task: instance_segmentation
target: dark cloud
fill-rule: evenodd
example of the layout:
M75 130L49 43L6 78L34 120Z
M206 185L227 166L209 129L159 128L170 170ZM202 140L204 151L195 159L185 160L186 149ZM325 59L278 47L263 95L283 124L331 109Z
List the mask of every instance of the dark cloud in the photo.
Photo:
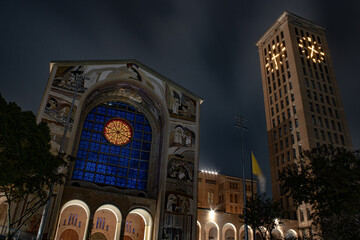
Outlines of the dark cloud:
M176 1L163 0L157 1L9 1L2 3L0 10L1 49L0 54L1 73L0 92L8 100L17 102L23 109L37 111L48 78L49 64L51 60L119 59L137 59L181 85L203 97L205 101L201 107L200 165L205 168L217 169L226 174L241 176L241 139L240 130L235 128L233 114L246 115L249 130L244 133L246 159L249 159L249 149L253 150L268 179L268 189L270 189L270 177L265 116L258 52L255 43L285 10L292 12L326 27L329 46L353 142L355 148L360 149L360 107L360 83L357 71L359 64L359 49L356 44L360 36L360 22L357 16L359 7L357 1L344 1L333 3L329 1L265 1Z

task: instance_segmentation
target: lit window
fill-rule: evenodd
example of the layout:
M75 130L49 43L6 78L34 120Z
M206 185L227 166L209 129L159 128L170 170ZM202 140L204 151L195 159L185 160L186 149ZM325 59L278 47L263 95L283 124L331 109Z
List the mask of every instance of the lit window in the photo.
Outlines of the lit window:
M126 188L133 188L142 190L146 190L147 185L152 135L151 127L147 119L144 114L133 106L120 102L105 102L92 109L87 115L83 124L83 128L80 137L72 179L80 180ZM126 134L120 137L121 134Z

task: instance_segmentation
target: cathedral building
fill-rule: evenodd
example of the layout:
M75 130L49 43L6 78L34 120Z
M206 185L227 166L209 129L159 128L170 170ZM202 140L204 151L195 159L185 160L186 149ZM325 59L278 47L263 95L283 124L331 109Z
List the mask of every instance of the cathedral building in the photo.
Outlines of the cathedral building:
M313 22L285 11L257 42L259 52L263 89L270 160L273 199L279 201L283 210L283 218L298 220L300 229L311 236L311 230L305 231L311 224L310 214L311 210L310 206L303 205L298 208L295 207L291 197L282 195L278 178L281 170L301 155L303 151L326 144L332 144L336 147L344 147L352 150L352 145L343 107L325 34L326 29Z
M37 116L37 122L46 121L50 129L52 149L54 153L62 149L66 153L76 158L65 171L68 177L65 185L55 187L55 193L51 201L44 232L44 238L57 240L108 239L124 239L128 240L143 239L195 239L197 213L196 209L197 191L199 143L199 116L202 99L148 67L135 60L122 60L118 61L57 61L51 63L50 75ZM41 213L36 217L41 220Z

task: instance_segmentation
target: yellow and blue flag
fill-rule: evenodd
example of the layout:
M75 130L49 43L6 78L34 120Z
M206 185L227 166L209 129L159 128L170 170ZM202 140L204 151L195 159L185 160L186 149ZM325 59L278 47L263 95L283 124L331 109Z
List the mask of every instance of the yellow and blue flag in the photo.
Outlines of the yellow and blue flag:
M251 151L252 165L252 174L256 175L258 178L260 191L261 193L265 192L266 185L266 181L265 177L262 172L256 159L253 153Z

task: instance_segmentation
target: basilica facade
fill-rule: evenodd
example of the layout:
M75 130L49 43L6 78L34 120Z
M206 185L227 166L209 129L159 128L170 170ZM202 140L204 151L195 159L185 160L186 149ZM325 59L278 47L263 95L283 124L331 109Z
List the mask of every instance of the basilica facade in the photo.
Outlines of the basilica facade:
M197 213L196 209L199 144L199 116L201 99L196 95L135 60L121 60L119 61L66 61L52 62L50 75L37 117L38 122L43 121L47 122L51 132L51 142L54 153L62 150L76 159L64 170L68 177L65 185L56 187L45 226L45 237L49 239L133 239L195 239Z

